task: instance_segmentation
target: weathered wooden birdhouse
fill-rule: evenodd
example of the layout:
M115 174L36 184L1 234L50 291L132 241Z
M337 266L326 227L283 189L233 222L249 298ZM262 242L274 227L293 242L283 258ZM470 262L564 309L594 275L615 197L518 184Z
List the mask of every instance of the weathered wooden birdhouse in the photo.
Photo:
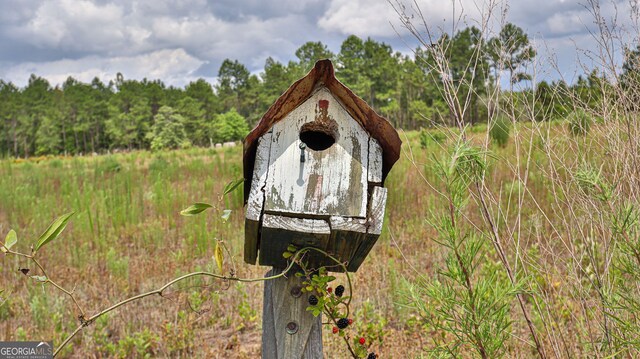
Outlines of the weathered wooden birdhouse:
M399 156L401 142L397 133L387 120L375 113L369 106L335 78L331 60L320 60L305 77L297 81L273 104L244 141L244 164L246 210L244 258L247 263L254 264L257 257L259 264L282 268L287 266L283 254L290 243L299 247L312 246L323 249L347 264L348 271L356 271L375 243L381 232L387 195L386 188L382 187L384 179ZM334 265L326 258L311 255L310 259L319 265Z

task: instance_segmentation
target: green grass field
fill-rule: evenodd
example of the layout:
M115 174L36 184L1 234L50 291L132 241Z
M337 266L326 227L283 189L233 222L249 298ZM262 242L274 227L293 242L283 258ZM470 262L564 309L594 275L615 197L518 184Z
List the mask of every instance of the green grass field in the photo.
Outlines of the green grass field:
M233 254L238 277L261 277L269 268L247 265L242 261L243 231L242 190L221 199L224 185L242 176L241 146L231 148L195 149L159 153L137 152L87 157L0 160L0 237L15 228L20 242L14 248L25 253L52 220L69 211L77 212L62 236L42 249L40 261L55 281L66 288L73 289L89 314L127 297L156 288L178 275L202 269L214 270L213 252L216 239L222 240ZM572 137L564 123L526 124L517 125L505 147L491 144L486 125L469 128L469 142L489 148L485 183L489 209L511 265L522 286L528 308L548 356L584 356L599 350L606 324L611 333L627 333L604 319L593 276L602 276L607 257L599 258L597 253L614 256L601 247L607 245L606 218L586 212L590 202L583 202L570 174L587 162L613 181L622 162L610 160L608 153L615 144L608 129L596 124L587 137ZM442 130L402 133L403 154L384 184L389 190L384 233L354 278L355 329L382 338L370 347L384 358L423 357L438 339L455 335L432 326L428 313L407 304L407 286L436 280L445 263L446 251L435 241L438 235L428 220L448 207L440 179L433 169L434 164L455 141L456 131ZM181 283L164 298L147 298L121 308L85 329L63 353L65 357L194 357L255 358L260 352L262 285L229 283L199 279ZM8 299L0 308L0 340L51 340L59 344L77 325L74 303L52 286L43 286L17 271L31 264L22 258L4 255L0 261L0 287ZM482 272L504 274L472 189L465 215L465 230L474 230L488 243L481 262ZM508 309L509 339L503 350L507 357L532 357L536 354L515 298ZM327 325L323 334L326 358L348 357L343 343ZM214 210L195 217L181 217L178 212L196 201L215 204ZM219 214L225 207L233 210L229 223L224 223ZM609 289L613 292L619 274L611 273ZM474 356L472 348L462 346L461 356ZM435 312L437 304L424 296L425 303ZM233 266L227 257L225 267Z

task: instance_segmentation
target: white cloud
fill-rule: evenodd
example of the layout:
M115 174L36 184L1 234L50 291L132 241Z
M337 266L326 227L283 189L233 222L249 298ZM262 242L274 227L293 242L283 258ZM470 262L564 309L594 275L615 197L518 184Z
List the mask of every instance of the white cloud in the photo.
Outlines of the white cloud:
M394 15L391 6L385 1L349 0L333 0L323 17L318 21L318 25L322 28L329 31L335 31L346 35L353 34L360 36L387 36L392 35L393 31L389 23L389 15Z
M45 78L53 84L61 84L70 76L84 82L90 82L95 76L106 82L115 79L117 73L122 72L126 78L140 79L144 78L153 79L161 79L166 83L181 86L197 78L193 74L204 62L195 57L190 55L183 49L164 49L141 55L131 56L122 56L106 58L95 56L90 56L74 60L65 59L41 63L24 62L7 68L0 72L0 78L7 79L19 85L24 85L32 73Z
M112 46L123 41L125 36L122 31L122 25L123 9L119 6L112 4L98 5L86 0L58 0L41 3L29 21L14 28L12 32L16 36L39 47L59 47L66 49L80 51L99 51L107 46Z
M579 33L584 32L586 25L583 20L579 12L571 12L567 13L560 13L554 14L549 18L547 19L546 23L550 32L555 35L565 35Z
M395 37L397 32L403 34L397 10L411 17L416 27L421 27L422 21L420 17L424 16L427 24L434 30L449 28L454 21L457 27L463 27L467 25L477 25L473 19L479 19L479 14L485 5L481 1L477 3L473 0L456 0L452 1L440 0L417 0L417 5L411 0L388 1L384 0L332 0L329 7L324 16L319 19L318 24L323 30L338 32L344 35L354 34L362 37L373 36Z

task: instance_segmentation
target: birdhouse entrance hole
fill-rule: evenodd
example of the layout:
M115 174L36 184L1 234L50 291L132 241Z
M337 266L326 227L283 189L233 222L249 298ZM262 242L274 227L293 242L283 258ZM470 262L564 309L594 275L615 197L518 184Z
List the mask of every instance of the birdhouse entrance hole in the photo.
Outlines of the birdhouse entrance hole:
M315 151L322 151L328 149L336 142L337 134L337 124L334 122L325 121L321 122L315 121L304 124L301 128L299 138L307 147Z

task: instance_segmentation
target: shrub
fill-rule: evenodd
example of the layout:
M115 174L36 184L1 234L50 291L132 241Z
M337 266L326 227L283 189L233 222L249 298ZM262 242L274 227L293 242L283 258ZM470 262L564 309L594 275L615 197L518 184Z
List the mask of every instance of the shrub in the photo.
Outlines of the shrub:
M512 125L511 121L507 118L503 116L499 116L493 123L489 133L491 138L494 143L501 147L505 147L509 139Z

